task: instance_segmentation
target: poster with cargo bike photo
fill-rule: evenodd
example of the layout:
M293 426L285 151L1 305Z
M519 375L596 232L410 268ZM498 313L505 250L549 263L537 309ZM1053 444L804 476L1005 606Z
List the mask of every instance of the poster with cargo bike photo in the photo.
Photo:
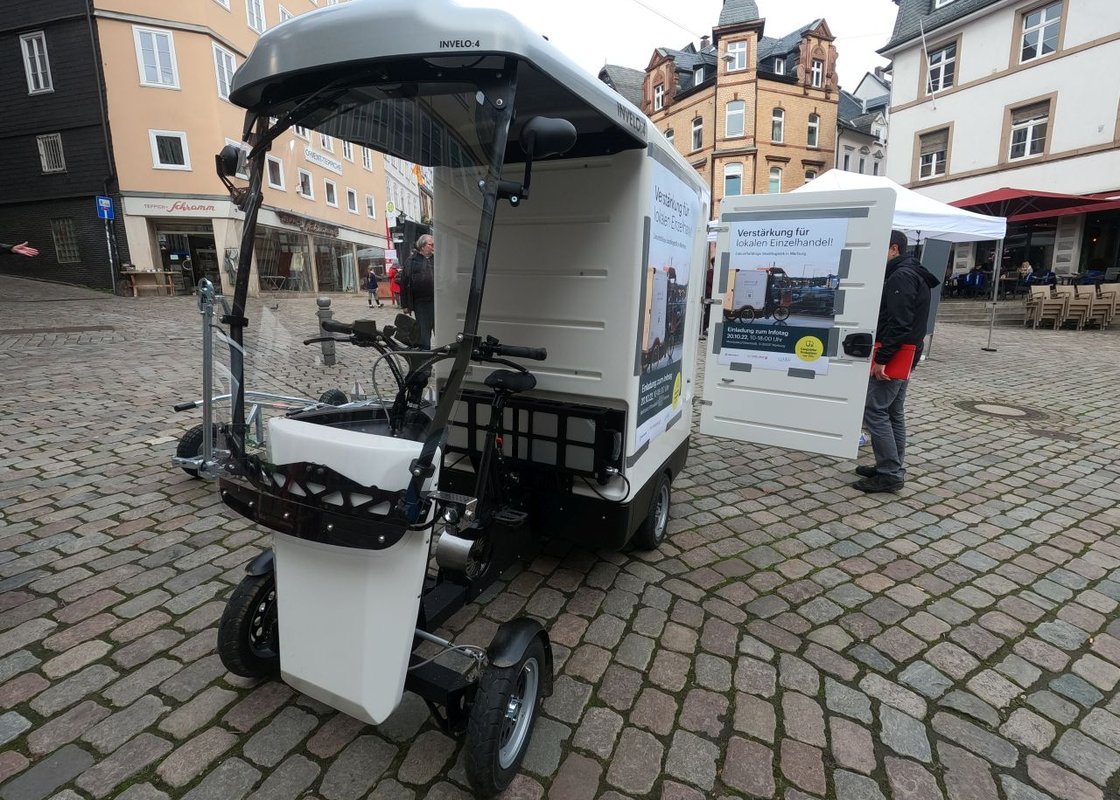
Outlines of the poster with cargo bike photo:
M681 411L682 365L688 284L690 276L695 226L700 223L700 200L695 191L660 163L654 162L648 241L645 249L648 254L641 281L642 312L639 319L637 363L639 368L639 392L637 412L636 444L639 448L665 430L669 421Z
M723 303L724 320L718 360L721 364L749 364L751 368L779 370L807 370L824 376L828 370L827 344L834 321L841 255L847 235L848 219L840 218L732 222L729 227L729 267Z

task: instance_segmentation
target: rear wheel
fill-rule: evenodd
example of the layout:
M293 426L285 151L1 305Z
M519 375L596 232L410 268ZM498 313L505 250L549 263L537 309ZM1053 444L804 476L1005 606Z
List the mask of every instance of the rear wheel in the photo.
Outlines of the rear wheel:
M671 496L671 480L668 473L663 473L656 485L649 514L632 538L632 542L635 548L641 550L655 550L666 538Z
M738 321L748 323L755 321L757 315L756 311L753 307L748 305L741 308L737 315Z
M245 677L260 677L277 674L280 669L279 638L275 572L257 576L247 575L237 586L226 605L218 629L218 652L224 666L232 673Z
M319 398L319 402L323 404L338 406L348 403L349 400L345 392L335 387L324 392Z
M198 424L190 429L180 438L175 455L179 458L193 459L201 455L203 450L204 424ZM199 471L193 467L182 466L183 471L194 477L199 477ZM217 447L219 429L218 425L212 425L213 445Z
M784 321L788 319L790 315L790 309L786 306L780 306L774 309L774 318L779 321Z
M544 670L548 667L540 637L533 637L517 665L509 667L488 667L481 677L468 722L465 766L468 780L479 796L490 797L501 793L516 775L528 746L541 701L541 691L545 681Z

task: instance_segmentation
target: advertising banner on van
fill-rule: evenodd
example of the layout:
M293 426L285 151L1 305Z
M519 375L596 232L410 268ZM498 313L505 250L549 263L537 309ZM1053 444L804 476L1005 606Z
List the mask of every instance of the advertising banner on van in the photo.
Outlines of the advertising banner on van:
M638 345L639 385L636 446L640 447L664 431L672 418L681 412L682 366L688 285L692 269L695 228L703 223L700 212L700 198L695 191L663 165L654 161L648 240L645 249L648 254L641 282L642 312L639 317Z
M808 370L820 375L827 374L829 361L825 351L835 319L835 299L839 281L841 254L846 240L848 221L845 217L731 223L729 230L729 272L723 307L724 321L718 359L720 364L748 364L753 368L781 370Z

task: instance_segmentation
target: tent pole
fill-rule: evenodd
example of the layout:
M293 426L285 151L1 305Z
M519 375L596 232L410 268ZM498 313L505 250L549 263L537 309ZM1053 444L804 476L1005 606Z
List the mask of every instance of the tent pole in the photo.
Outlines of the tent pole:
M992 346L992 342L996 313L996 306L998 302L998 297L1004 244L1004 240L1000 239L997 243L993 268L993 290L989 331L988 342L987 346L981 349L986 352L997 352L997 349Z

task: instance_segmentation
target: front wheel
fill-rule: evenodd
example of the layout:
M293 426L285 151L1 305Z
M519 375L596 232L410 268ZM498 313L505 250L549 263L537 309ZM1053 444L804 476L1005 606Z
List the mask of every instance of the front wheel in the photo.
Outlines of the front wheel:
M489 666L482 675L468 721L465 768L469 782L479 796L490 797L501 793L510 783L517 773L528 746L539 708L547 663L541 638L534 636L517 665L508 667Z
M218 629L218 652L222 662L229 671L242 677L261 677L277 674L280 670L279 638L275 573L269 572L260 576L247 575L237 586L226 605Z
M790 315L790 309L786 306L780 306L775 308L774 315L775 320L780 321L784 321L788 319Z
M198 424L190 429L180 438L176 450L176 457L186 459L191 459L199 457L203 450L205 429L203 424ZM218 448L218 438L220 434L219 425L212 425L212 443L214 448ZM199 472L196 468L183 466L184 472L193 477L199 477Z
M350 402L345 392L335 387L324 392L319 398L320 403L326 405L340 406Z
M666 537L671 495L671 480L668 473L663 473L657 483L651 505L650 512L633 537L632 542L636 549L649 551L658 548L664 541Z
M749 305L741 308L738 312L737 317L738 321L746 323L755 322L757 315L755 308Z

